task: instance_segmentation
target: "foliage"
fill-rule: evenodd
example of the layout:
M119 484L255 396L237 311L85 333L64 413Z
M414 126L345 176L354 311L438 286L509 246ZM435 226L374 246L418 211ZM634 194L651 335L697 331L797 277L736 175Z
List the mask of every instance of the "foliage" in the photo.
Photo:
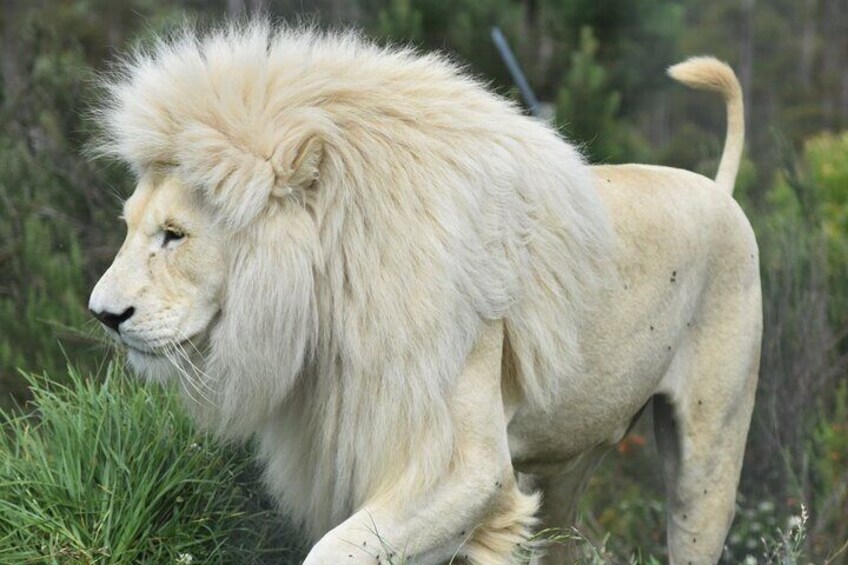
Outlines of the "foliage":
M448 10L442 0L360 0L364 14L375 13L377 18L363 17L359 24L369 31L373 37L392 43L411 43L422 48L446 52L469 66L471 71L491 81L501 88L511 85L509 75L489 37L492 26L499 26L510 41L512 49L520 51L526 43L522 33L522 7L512 0L454 0Z
M806 534L806 521L808 516L802 506L801 515L792 515L785 520L785 528L777 511L777 506L771 500L762 500L751 505L747 504L747 499L743 495L738 497L735 520L726 544L722 559L726 563L756 563L760 561L756 556L761 555L767 563L789 563L788 559L800 557L804 550L803 544Z
M819 418L808 442L807 451L810 455L813 478L813 484L810 490L811 504L817 513L811 541L818 553L826 555L833 548L828 546L828 540L844 540L848 544L848 524L845 519L848 514L848 382L843 381L837 387L833 401L832 413Z
M0 138L0 149L6 157L0 182L0 215L10 220L0 224L0 238L6 248L0 251L0 329L0 373L6 383L21 383L10 379L14 367L39 367L54 374L61 369L62 357L57 350L56 339L63 334L70 338L65 344L74 357L81 351L72 330L69 334L65 328L81 328L87 318L82 298L85 292L85 264L79 236L61 201L50 197L56 177L35 161L19 143L6 138Z
M583 42L583 29L587 27L592 29L599 42L598 60L608 71L611 81L622 94L622 112L633 120L643 104L655 101L671 85L664 75L665 67L681 58L677 45L683 30L682 21L684 10L681 3L656 0L633 0L626 2L613 0L540 1L545 27L554 39L562 44L561 53L553 58L560 68L570 69L568 55L578 50ZM557 79L557 69L548 73Z
M0 563L60 562L65 563L184 563L191 556L200 563L257 562L257 556L284 558L287 550L256 552L274 541L276 516L261 507L247 453L222 447L195 432L187 417L180 411L176 397L158 388L152 390L127 380L121 371L110 365L102 381L87 379L70 368L65 385L57 385L47 376L28 376L34 399L27 417L0 411L5 433L0 435Z
M665 557L665 517L663 500L665 495L659 475L660 469L656 448L653 444L651 433L653 428L651 409L648 409L629 435L607 456L597 472L593 474L580 506L580 523L588 538L605 548L610 555L617 556L635 555Z
M771 540L762 539L765 550L764 556L766 564L785 565L797 565L804 562L804 552L808 515L806 510L802 505L800 516L794 516L788 521L786 529L778 528L776 537ZM749 562L750 558L746 556L745 562Z
M377 34L383 37L390 38L394 37L413 42L420 39L423 35L422 26L422 15L420 11L412 8L410 0L392 0L387 7L379 10L376 28Z
M821 207L820 218L828 246L828 266L831 285L837 288L848 278L848 202L848 130L840 135L825 133L817 135L807 140L804 145L804 161L810 181L817 189ZM848 293L838 292L831 292L831 321L838 326L848 324Z
M572 56L571 67L557 96L557 121L563 124L562 129L573 139L586 140L583 145L583 150L593 162L620 161L626 156L635 153L636 143L630 143L631 131L618 122L621 99L620 93L611 89L607 72L596 60L599 44L591 28L585 26L581 31L579 48Z
M23 384L17 376L16 368L47 371L56 375L62 374L65 353L87 367L93 340L86 337L84 322L88 319L85 298L93 273L104 267L104 248L111 254L117 236L108 230L93 231L91 225L105 225L114 208L110 200L115 180L109 172L92 169L81 150L87 125L84 119L86 98L91 99L93 69L86 59L83 36L64 33L61 25L77 26L80 15L70 13L71 23L39 18L30 13L22 15L18 31L21 43L17 63L31 70L21 81L28 96L6 100L0 114L6 126L0 135L0 221L0 392L5 403L9 391L20 394ZM56 344L61 338L64 351Z

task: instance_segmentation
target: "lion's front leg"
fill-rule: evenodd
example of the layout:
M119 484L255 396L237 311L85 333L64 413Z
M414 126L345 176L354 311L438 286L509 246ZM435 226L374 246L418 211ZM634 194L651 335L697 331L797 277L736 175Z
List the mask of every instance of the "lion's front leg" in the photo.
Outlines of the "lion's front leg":
M437 564L453 559L474 564L503 564L512 562L519 545L526 540L538 506L538 497L521 494L515 481L508 450L500 381L503 326L498 322L489 324L482 333L466 364L451 401L451 411L455 427L455 446L452 461L434 487L424 491L410 490L409 485L415 484L414 470L409 471L400 485L368 503L350 518L329 532L313 548L304 562L308 565L329 565L361 563L396 563Z

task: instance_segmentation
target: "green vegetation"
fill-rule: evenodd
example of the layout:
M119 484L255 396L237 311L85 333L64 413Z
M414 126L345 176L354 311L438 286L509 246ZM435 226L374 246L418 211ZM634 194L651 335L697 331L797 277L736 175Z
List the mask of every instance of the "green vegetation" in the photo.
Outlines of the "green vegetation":
M103 380L85 380L76 370L68 370L64 386L44 377L28 376L33 401L25 415L0 413L6 433L0 435L0 563L189 563L257 563L274 558L278 562L295 552L261 550L275 545L285 547L278 533L280 518L264 507L248 453L223 447L197 433L178 405L178 398L157 387L143 387L112 366L107 367Z
M55 0L47 3L3 0L0 128L0 405L6 408L0 495L0 562L84 562L116 560L128 541L141 560L179 560L182 552L205 562L248 558L242 549L253 543L272 548L259 524L276 523L256 501L254 473L243 466L249 455L198 439L170 395L132 385L113 368L103 380L84 381L111 357L86 313L87 293L120 244L119 201L132 191L132 175L118 165L88 160L84 150L93 130L86 116L98 96L95 79L120 52L188 19L200 26L263 5L272 17L292 21L307 19L320 26L356 25L378 39L444 50L509 97L518 95L489 37L490 26L500 25L540 98L554 106L557 126L595 162L646 161L714 174L723 139L724 113L718 100L680 87L664 76L664 68L692 54L712 53L732 63L746 92L749 144L735 194L759 235L765 304L765 326L761 378L740 490L739 511L726 550L726 562L839 562L848 556L848 245L848 19L843 0L698 1L694 0L233 0ZM600 468L583 503L579 535L588 540L586 562L664 561L663 496L648 414ZM809 513L802 529L798 524L802 503ZM48 376L25 380L19 370ZM118 495L108 510L106 492ZM79 371L66 371L68 359Z

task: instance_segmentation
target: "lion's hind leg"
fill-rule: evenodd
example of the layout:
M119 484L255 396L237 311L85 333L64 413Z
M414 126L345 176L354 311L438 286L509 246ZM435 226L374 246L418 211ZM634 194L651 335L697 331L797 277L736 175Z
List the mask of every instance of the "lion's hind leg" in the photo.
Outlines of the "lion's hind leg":
M707 299L700 318L690 322L691 331L680 348L666 380L668 387L654 398L654 420L656 436L667 484L667 521L669 563L687 565L716 563L720 557L735 510L735 499L754 399L759 363L761 326L759 286L749 286L712 302Z

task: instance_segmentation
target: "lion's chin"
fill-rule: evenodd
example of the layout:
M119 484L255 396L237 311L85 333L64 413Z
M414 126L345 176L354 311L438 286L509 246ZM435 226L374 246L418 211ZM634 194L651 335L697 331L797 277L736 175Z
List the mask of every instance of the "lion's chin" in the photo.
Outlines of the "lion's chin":
M127 347L127 358L130 366L138 376L147 381L163 384L170 382L176 377L177 371L171 361L165 356L147 352L130 347Z
M127 359L131 368L138 376L146 381L162 384L166 384L178 379L180 374L197 371L197 367L203 365L203 360L200 352L207 347L209 332L214 326L210 327L175 345L166 348L158 349L136 347L133 343L122 342L127 352ZM175 363L180 363L180 367L175 366Z

